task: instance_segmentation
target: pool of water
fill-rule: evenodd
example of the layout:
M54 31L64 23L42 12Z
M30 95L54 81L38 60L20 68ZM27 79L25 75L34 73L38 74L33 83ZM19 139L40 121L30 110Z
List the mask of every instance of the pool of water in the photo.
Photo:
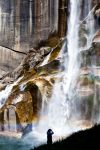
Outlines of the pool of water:
M29 150L33 148L46 143L47 142L47 138L46 131L38 130L33 130L33 131L29 133L22 138L18 136L18 138L16 133L16 137L10 137L11 136L14 134L10 133L9 134L8 132L4 134L6 136L0 136L0 150ZM90 121L86 120L81 120L77 121L73 120L75 121L71 121L71 126L70 124L67 129L67 126L65 131L64 129L64 132L59 132L59 129L53 130L54 132L53 138L53 142L54 142L60 139L64 138L68 136L74 132L76 132L80 130L84 130L84 129L92 127L92 125ZM10 136L8 138L7 136L6 138L7 134ZM64 134L65 133L67 134Z
M35 141L33 138L33 144L31 140L31 144L25 141L23 140L25 139L20 139L5 137L0 137L0 150L29 150L34 147L34 143Z
M46 138L45 134L43 135L31 132L32 133L26 134L28 135L22 138L9 137L1 136L0 137L0 150L30 150L30 149L38 146L42 144L46 143Z

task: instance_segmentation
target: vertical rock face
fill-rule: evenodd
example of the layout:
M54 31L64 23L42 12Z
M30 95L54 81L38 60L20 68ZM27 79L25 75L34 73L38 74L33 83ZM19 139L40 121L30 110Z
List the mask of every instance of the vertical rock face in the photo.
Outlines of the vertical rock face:
M69 6L68 8L69 0L26 0L1 0L0 3L0 54L0 69L1 75L5 74L7 70L11 71L17 66L19 65L21 61L24 56L25 55L13 52L9 49L7 48L10 48L14 49L18 51L28 52L30 48L37 47L40 42L42 41L46 41L51 34L55 32L56 32L58 37L64 36L66 32L66 27L67 27L66 23L67 19L66 14L68 15L68 11L70 11ZM89 5L89 1L85 0L82 0L83 5L82 6L82 18L87 17L85 16L89 13L87 12ZM93 0L92 4L93 6L100 2L99 0ZM5 46L6 48L5 48L1 46Z
M57 31L58 29L58 0L52 1L54 0L36 0L32 1L20 0L17 1L13 0L1 0L0 3L0 36L2 36L2 38L0 40L0 45L4 45L6 46L15 48L16 50L27 51L28 51L30 47L32 47L42 39L43 40L47 39L49 34L54 31Z
M9 67L9 71L13 70L20 62L24 55L13 52L9 49L8 48L12 48L18 51L22 51L25 52L29 51L30 48L35 47L37 46L40 41L45 41L48 37L51 34L56 31L57 33L58 29L58 14L59 0L26 0L1 0L0 3L0 51L0 71L1 73L5 73L8 69ZM5 48L1 46L5 46L6 48Z

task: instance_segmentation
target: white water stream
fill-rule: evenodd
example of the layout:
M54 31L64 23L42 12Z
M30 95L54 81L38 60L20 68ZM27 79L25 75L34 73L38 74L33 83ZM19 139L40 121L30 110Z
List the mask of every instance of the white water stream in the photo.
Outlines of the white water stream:
M62 77L62 81L61 83L57 82L55 84L50 102L46 110L42 111L41 118L36 128L33 127L34 133L39 133L39 137L40 137L40 133L44 135L46 135L45 134L49 127L50 128L54 131L55 135L55 139L58 137L62 137L67 136L73 132L74 132L83 128L85 128L85 126L80 125L76 125L79 120L78 119L80 116L80 108L77 108L77 103L78 101L76 88L77 84L77 79L79 74L80 66L80 61L79 54L80 50L79 45L79 26L81 11L82 0L70 0L70 12L67 37L67 54L65 53L66 49L65 51L66 46L63 46L62 49L62 55L67 56L62 58L64 58L65 59L61 61L64 63L60 66L62 67L63 65L65 69Z
M47 127L52 128L57 136L63 136L67 135L72 132L73 132L74 129L72 127L69 120L70 118L71 113L74 113L75 116L75 112L70 112L72 111L71 107L74 107L70 105L73 103L73 96L75 93L75 89L77 78L79 71L79 66L80 62L78 60L78 54L79 50L78 45L79 38L78 34L79 30L79 20L80 14L81 8L80 10L81 2L80 0L71 0L70 3L70 14L68 28L68 32L67 36L68 42L67 48L68 46L68 58L64 58L64 64L65 69L62 82L60 83L57 82L54 87L53 93L50 104L49 104L48 108ZM63 49L65 52L64 46ZM63 55L65 55L63 51Z

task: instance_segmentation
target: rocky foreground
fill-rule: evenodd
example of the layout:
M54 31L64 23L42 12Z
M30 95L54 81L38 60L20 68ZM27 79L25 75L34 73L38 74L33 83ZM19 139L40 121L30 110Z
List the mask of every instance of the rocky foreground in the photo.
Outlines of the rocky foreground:
M55 143L51 145L43 145L39 147L33 149L36 150L73 150L77 149L75 150L90 149L88 150L93 149L99 149L100 145L99 143L100 143L99 139L100 137L100 125L96 126L98 125L94 126L93 128L85 130L86 131L80 131L71 135L71 136L66 139Z

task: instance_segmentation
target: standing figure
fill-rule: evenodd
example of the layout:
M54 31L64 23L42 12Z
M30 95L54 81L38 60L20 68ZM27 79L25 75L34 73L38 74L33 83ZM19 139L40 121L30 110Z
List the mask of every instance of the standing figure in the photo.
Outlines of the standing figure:
M50 129L48 129L47 134L47 144L50 144L48 145L52 144L52 134L54 134L54 132Z

